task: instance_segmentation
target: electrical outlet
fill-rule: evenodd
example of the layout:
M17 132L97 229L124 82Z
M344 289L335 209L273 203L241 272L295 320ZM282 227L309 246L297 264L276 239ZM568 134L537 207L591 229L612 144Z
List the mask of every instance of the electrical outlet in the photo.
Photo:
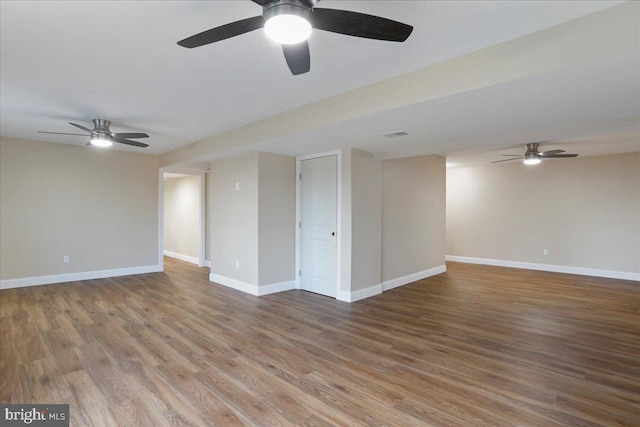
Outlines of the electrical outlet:
M543 249L543 256L548 256L549 252L548 254L548 249L544 248L546 249Z
M240 269L240 261L238 260L236 260L235 264L235 268L238 269Z
M66 256L63 256L63 263L66 264L70 263L70 257L68 255L64 255Z
M241 183L237 182L235 184L235 191L240 191L240 184Z

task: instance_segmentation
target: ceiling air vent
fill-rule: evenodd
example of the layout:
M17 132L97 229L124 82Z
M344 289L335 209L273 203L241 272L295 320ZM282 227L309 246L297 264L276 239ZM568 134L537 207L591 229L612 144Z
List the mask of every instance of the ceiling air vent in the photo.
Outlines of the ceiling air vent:
M389 139L400 137L408 135L408 133L404 131L397 131L399 132L394 132L381 135Z

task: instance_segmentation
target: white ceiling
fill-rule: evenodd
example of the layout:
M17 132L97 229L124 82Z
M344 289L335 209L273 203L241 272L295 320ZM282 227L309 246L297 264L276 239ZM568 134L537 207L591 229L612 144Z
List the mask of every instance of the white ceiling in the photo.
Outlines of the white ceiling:
M400 44L367 40L316 31L310 41L313 68L307 75L291 76L280 49L258 31L193 50L179 47L175 42L203 30L261 13L260 7L247 0L221 1L0 1L0 132L2 136L79 145L87 143L85 138L39 134L35 131L74 132L68 121L91 127L91 118L109 118L114 132L133 131L149 133L147 153L159 154L280 113L370 84L387 79L614 6L619 1L321 1L320 7L353 10L382 16L412 24L416 28L407 42ZM473 148L514 146L531 140L571 138L609 132L614 122L617 128L638 126L640 91L636 72L640 70L639 54L634 53L423 103L260 142L254 148L289 154L301 154L351 145L374 152L381 158L424 153L451 154ZM379 134L405 129L411 135L397 140L380 139ZM140 149L121 146L117 149L136 151Z

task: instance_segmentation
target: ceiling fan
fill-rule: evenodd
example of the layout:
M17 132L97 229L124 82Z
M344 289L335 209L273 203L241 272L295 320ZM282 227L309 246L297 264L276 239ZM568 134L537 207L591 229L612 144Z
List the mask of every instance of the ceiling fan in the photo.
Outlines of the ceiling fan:
M109 129L110 121L103 119L93 119L94 127L92 130L81 125L69 122L69 124L89 133L90 141L86 144L101 147L110 147L114 142L139 147L148 147L148 144L130 140L129 138L147 138L150 136L145 133L112 133ZM39 131L37 133L81 136L88 136L85 134Z
M524 164L531 165L539 164L542 159L565 158L570 158L577 157L579 154L562 154L566 151L560 149L541 152L538 149L540 143L530 143L526 144L525 143L526 151L524 155L501 154L504 156L515 157L510 159L494 161L491 163L496 163L524 159Z
M250 0L263 7L263 14L217 27L200 33L179 41L178 45L188 48L195 48L253 31L263 27L270 38L281 44L286 61L293 75L304 74L310 70L310 54L307 40L313 28L356 37L398 42L404 42L414 30L412 26L385 18L351 11L320 8L314 8L320 0Z

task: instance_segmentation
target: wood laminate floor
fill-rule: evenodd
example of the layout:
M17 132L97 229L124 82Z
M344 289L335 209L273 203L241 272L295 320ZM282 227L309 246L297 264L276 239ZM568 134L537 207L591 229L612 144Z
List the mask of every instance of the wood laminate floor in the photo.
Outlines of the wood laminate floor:
M209 282L207 270L168 258L162 273L0 291L0 403L69 403L73 426L257 425L360 426L640 426L640 284L633 282L451 263L448 272L351 305L306 292L294 291L256 298Z

